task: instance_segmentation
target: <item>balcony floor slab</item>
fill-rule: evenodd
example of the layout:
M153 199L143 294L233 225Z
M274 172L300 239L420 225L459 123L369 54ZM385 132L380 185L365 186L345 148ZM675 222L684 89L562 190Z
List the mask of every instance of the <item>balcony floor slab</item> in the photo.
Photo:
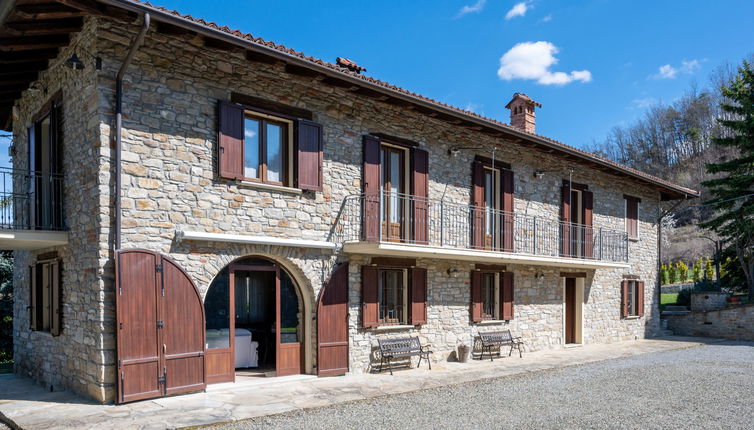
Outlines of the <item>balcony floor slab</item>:
M30 230L0 230L0 249L5 250L23 250L28 251L41 249L55 246L66 245L68 242L68 232L62 231Z
M417 258L427 258L468 261L479 263L519 264L535 265L568 268L593 269L606 269L627 268L631 266L627 263L622 262L591 260L572 258L536 255L465 249L440 247L410 244L377 242L356 242L343 244L344 253Z

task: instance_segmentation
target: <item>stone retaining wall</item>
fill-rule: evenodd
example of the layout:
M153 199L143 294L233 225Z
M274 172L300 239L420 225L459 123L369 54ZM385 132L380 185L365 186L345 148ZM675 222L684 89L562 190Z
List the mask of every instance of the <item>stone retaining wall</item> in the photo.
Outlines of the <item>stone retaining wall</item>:
M694 312L684 315L676 315L668 316L668 328L677 335L710 337L741 340L754 340L754 304L736 306L718 310Z

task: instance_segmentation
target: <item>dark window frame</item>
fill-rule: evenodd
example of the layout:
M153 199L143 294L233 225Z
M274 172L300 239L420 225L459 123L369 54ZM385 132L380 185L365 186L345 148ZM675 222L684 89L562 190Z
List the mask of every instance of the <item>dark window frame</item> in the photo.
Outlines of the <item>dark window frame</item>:
M404 325L409 324L410 300L410 284L409 269L402 267L383 267L377 266L377 281L378 295L377 302L378 310L377 321L379 325ZM399 273L400 315L396 321L391 321L385 318L382 311L383 307L385 283L387 283L386 272Z
M62 322L60 317L63 308L62 299L62 261L58 258L54 258L37 261L29 267L30 273L29 285L30 285L29 303L30 331L45 332L57 336L62 332ZM45 289L45 270L48 270L47 279L50 285ZM57 300L57 310L54 305ZM57 333L54 329L57 323ZM57 293L58 299L54 300ZM53 272L57 270L57 275Z
M628 312L627 317L638 317L639 315L638 303L639 287L639 280L625 280L628 282L628 286L627 291L628 295L626 299L628 306Z
M293 187L291 175L291 164L289 158L294 150L294 130L295 120L287 117L286 115L277 115L263 111L244 106L244 135L242 144L244 180L246 181L288 187ZM282 181L272 181L268 179L268 166L267 153L268 149L267 134L267 124L277 125L281 127L282 136L281 155L282 162L281 175ZM249 119L258 121L259 125L259 153L258 178L249 177L245 175L246 163L245 165L246 151L245 120Z

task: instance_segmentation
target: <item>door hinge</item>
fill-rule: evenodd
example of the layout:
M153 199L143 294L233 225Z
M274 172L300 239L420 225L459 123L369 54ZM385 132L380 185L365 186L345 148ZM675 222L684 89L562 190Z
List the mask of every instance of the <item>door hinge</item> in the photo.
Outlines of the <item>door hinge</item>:
M160 320L158 320L156 324L157 326L157 328L164 328L164 321Z
M163 271L163 265L161 264L156 264L155 267L156 272L162 273Z

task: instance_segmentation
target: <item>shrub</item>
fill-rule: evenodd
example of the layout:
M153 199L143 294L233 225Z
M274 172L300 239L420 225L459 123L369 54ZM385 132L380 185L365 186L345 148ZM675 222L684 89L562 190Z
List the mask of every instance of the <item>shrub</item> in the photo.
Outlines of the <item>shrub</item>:
M688 280L688 267L683 261L679 261L677 264L678 269L679 279L682 283Z
M704 274L706 280L710 280L714 279L714 273L711 259L707 258L705 265Z
M669 281L672 285L678 281L678 271L676 265L675 265L671 263L670 264L668 268L669 276Z
M701 265L700 261L698 261L694 263L693 268L693 277L692 279L695 283L700 281L701 279Z
M13 264L13 260L11 252L2 252L0 255L0 363L7 361L11 361L13 356Z
M661 285L665 285L669 283L669 276L667 267L664 263L661 267Z

